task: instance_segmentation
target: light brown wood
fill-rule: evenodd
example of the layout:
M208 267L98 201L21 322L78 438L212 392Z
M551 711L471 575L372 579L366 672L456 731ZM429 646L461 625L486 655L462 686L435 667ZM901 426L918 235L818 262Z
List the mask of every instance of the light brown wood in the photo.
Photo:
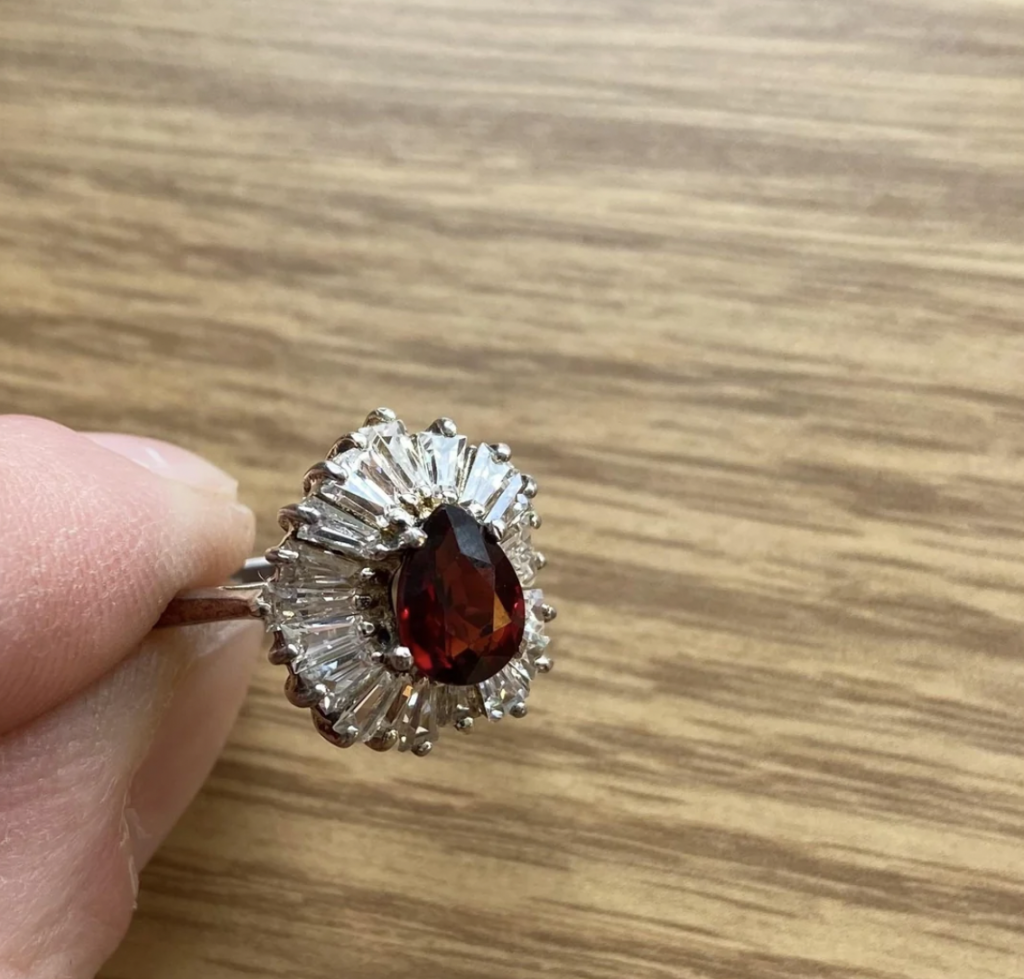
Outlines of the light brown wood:
M200 797L144 876L138 918L106 979L227 979L238 976L631 979L1003 979L1024 974L1024 11L1020 0L613 2L462 0L96 0L0 1L0 409L45 414L82 428L128 429L182 442L235 471L261 519L261 546L276 540L275 509L296 497L303 469L378 403L421 425L445 412L474 437L505 440L541 480L547 588L559 606L556 673L537 689L530 718L443 743L429 760L330 748L281 694L282 671L263 665L226 754Z

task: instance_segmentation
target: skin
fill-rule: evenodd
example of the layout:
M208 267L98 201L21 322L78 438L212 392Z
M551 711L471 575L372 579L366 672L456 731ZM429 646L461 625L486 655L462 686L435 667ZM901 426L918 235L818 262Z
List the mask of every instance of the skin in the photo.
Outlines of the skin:
M195 455L165 443L113 434L81 434L41 419L0 415L0 753L0 978L71 979L93 976L122 939L134 907L140 871L196 793L217 757L243 698L260 640L260 626L248 623L149 632L164 607L179 590L222 582L252 552L253 515L235 500L235 480Z

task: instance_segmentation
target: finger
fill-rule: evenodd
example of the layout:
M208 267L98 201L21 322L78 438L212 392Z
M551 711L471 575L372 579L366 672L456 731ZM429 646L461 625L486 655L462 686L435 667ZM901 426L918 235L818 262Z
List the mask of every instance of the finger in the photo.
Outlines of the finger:
M187 804L212 765L244 693L260 632L258 624L233 624L164 631L150 636L139 650L73 700L0 740L0 901L0 975L21 975L41 979L84 979L92 976L121 940L132 912L137 888L137 872Z
M253 530L252 514L232 499L230 477L210 474L213 467L183 450L154 441L104 435L87 437L42 419L0 416L0 512L10 516L0 533L0 734L57 705L104 673L137 646L175 593L185 588L224 580L250 552Z
M155 439L121 433L97 432L81 433L91 441L136 463L159 476L185 483L194 487L234 499L237 493L237 480L205 459L178 446Z
M134 775L127 801L127 813L134 859L139 870L146 865L204 782L224 743L244 699L250 677L263 637L263 627L256 622L210 629L210 636L201 640L197 650L192 651L195 667L181 676L168 711L150 747L143 763Z

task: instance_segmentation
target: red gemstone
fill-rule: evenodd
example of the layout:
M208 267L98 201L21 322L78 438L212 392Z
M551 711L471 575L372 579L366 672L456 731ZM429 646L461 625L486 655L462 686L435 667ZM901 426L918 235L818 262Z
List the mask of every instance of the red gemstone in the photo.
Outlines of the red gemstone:
M398 574L395 603L400 643L409 649L420 672L438 681L455 685L473 685L494 676L518 654L525 627L525 605L522 587L512 563L500 546L469 512L453 504L439 507L422 525L428 540L423 547L407 554Z

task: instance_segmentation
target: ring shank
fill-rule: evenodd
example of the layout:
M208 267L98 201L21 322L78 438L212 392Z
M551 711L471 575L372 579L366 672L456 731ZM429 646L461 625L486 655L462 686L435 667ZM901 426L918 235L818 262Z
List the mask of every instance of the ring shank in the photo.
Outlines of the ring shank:
M256 602L262 590L263 583L272 566L265 558L258 557L250 559L235 573L227 584L219 587L195 590L180 594L172 600L156 623L155 628L173 627L250 618L259 618L261 614Z

